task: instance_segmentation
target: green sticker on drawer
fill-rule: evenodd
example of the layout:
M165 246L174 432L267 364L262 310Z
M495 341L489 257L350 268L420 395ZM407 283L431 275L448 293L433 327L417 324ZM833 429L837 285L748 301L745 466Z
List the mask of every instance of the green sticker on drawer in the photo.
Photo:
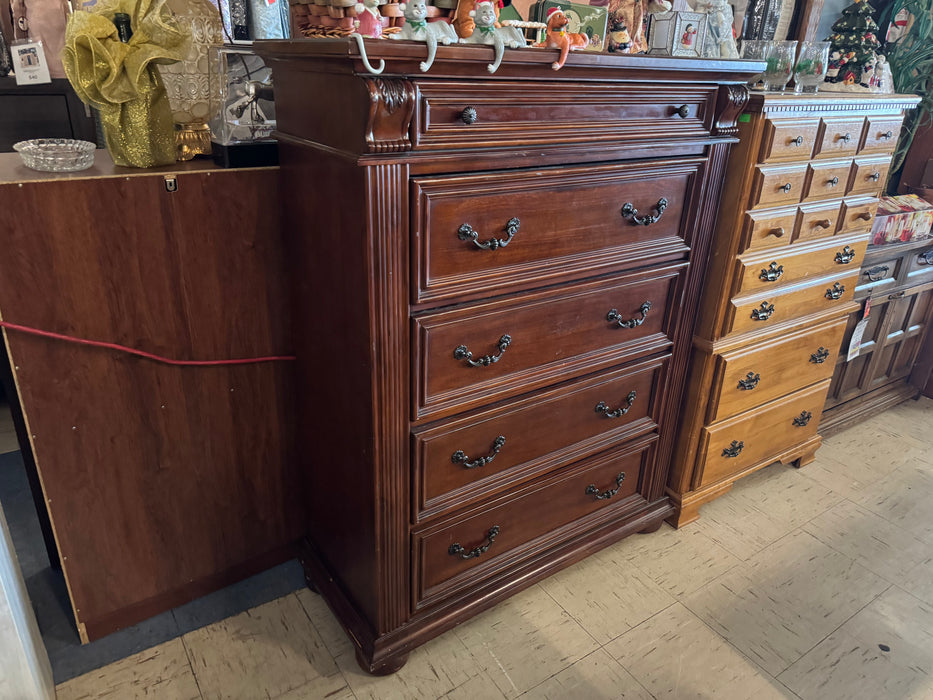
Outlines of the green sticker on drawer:
M745 113L740 115L738 121L741 123L747 123L751 121L751 116L749 113Z

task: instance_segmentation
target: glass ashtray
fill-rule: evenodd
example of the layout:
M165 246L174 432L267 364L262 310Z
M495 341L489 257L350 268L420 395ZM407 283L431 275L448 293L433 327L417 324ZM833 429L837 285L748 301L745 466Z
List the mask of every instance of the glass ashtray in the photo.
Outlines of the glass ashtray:
M26 167L39 171L56 172L70 172L83 170L93 166L96 144L81 140L58 138L44 138L21 141L12 146L20 155Z

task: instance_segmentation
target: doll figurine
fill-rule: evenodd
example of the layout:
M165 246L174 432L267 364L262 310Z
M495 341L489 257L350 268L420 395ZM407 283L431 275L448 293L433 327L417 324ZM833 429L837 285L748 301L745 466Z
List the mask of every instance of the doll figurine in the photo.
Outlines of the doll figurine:
M577 50L585 48L589 43L589 38L584 34L566 32L569 20L561 9L553 7L548 10L547 17L547 27L545 41L534 46L549 48L556 48L560 50L559 59L552 64L552 69L559 70L564 64L570 50Z
M727 0L698 0L695 7L696 11L707 14L707 39L703 48L703 55L712 58L739 58L733 32L733 11Z
M355 5L357 16L354 22L355 31L362 36L370 38L381 38L386 22L382 17L378 9L381 0L363 0Z
M841 52L835 49L830 55L828 65L825 82L836 82L841 68L843 64L843 60Z

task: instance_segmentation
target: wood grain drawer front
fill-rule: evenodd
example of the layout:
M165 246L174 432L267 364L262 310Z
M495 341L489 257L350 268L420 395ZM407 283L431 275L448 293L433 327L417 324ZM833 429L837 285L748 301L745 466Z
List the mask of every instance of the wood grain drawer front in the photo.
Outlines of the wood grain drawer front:
M878 200L873 197L862 197L860 198L847 198L843 203L838 230L844 233L860 231L865 232L871 230L878 204Z
M794 207L774 210L756 210L747 212L745 218L745 232L743 249L748 250L786 246L790 244L794 230L798 210Z
M586 271L589 275L593 269L643 265L646 258L667 254L667 258L685 259L689 251L683 239L686 227L683 220L697 175L698 162L669 162L646 165L619 165L512 172L413 180L418 224L414 237L417 259L416 301L424 301L476 294L488 296L491 291Z
M574 86L536 82L498 81L486 84L425 80L419 83L420 102L416 130L416 149L489 146L514 146L523 148L530 144L555 143L559 144L631 141L644 142L645 133L652 133L655 141L681 137L710 135L716 87L613 85L581 82Z
M632 437L657 429L658 397L663 385L668 357L657 358L571 385L534 394L504 407L448 422L414 434L416 519L421 520L480 499L505 484L513 484L614 446Z
M864 122L864 118L822 118L821 123L821 128L815 157L838 157L855 155L861 139Z
M898 139L903 119L899 117L895 118L887 118L869 117L866 124L863 144L859 152L863 153L876 152L884 152L889 153L893 151Z
M824 402L830 383L828 379L734 419L702 429L700 442L698 487L708 486L765 460L811 438L816 434Z
M670 335L679 305L676 299L681 292L680 280L686 266L681 264L608 281L604 280L469 307L425 315L414 319L415 338L412 345L417 348L414 371L417 385L416 419L443 411L464 411L485 403L577 376L583 372L618 364L620 357L632 360L667 349L671 343Z
M798 222L794 235L793 242L810 241L833 236L839 225L839 218L841 206L840 200L835 202L809 204L800 206L798 210Z
M475 588L479 582L511 567L520 559L537 555L571 536L580 534L610 519L621 519L635 512L647 502L640 492L643 487L641 475L649 472L654 458L654 435L624 448L599 455L558 473L549 479L536 482L502 495L490 502L415 533L413 537L413 561L415 587L413 604L417 608L467 588Z
M842 161L814 161L808 167L807 187L804 199L806 201L823 200L841 197L845 193L852 168L852 160L844 160Z
M831 377L835 367L840 342L846 327L846 319L842 318L804 333L722 354L718 358L706 423L720 421L776 399L802 388Z
M777 120L769 119L765 121L760 162L769 162L787 160L805 161L811 157L817 137L820 123L816 117L811 119Z
M927 283L933 276L933 244L931 247L912 251L908 259L908 263L904 283L912 285Z
M860 271L857 285L855 289L855 299L861 299L870 296L876 296L886 295L888 291L898 286L898 280L904 273L905 259L901 256L893 253L892 257L882 260L877 260L865 265Z
M880 193L885 184L890 164L891 156L876 158L856 158L854 165L848 193L853 194L865 194L876 195Z
M744 256L738 259L741 286L737 293L742 294L777 289L804 279L840 270L856 270L860 267L868 242L863 233L849 236L837 236L824 243L804 246L796 245L786 249L782 249L771 255Z
M726 333L735 332L742 332L770 327L785 321L802 316L823 311L833 307L843 307L845 303L852 299L859 272L856 268L844 276L842 274L788 286L770 293L762 292L757 295L732 299L730 306L731 319L727 319Z
M796 164L791 166L760 166L756 168L752 189L751 207L766 207L799 202L803 195L807 172L807 166L803 164Z

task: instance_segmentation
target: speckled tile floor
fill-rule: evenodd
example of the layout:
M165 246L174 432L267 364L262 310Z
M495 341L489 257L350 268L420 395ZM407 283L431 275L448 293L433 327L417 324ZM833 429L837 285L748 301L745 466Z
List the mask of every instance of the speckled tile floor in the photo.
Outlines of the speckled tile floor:
M739 482L729 494L701 509L701 520L676 531L666 526L651 535L633 536L544 581L416 650L402 669L391 677L373 678L358 671L350 644L319 596L303 589L195 630L57 686L59 700L94 698L327 698L333 700L409 698L489 700L504 698L654 698L852 700L933 699L933 453L927 448L933 427L933 400L910 401L826 441L815 462L800 470L775 464Z

